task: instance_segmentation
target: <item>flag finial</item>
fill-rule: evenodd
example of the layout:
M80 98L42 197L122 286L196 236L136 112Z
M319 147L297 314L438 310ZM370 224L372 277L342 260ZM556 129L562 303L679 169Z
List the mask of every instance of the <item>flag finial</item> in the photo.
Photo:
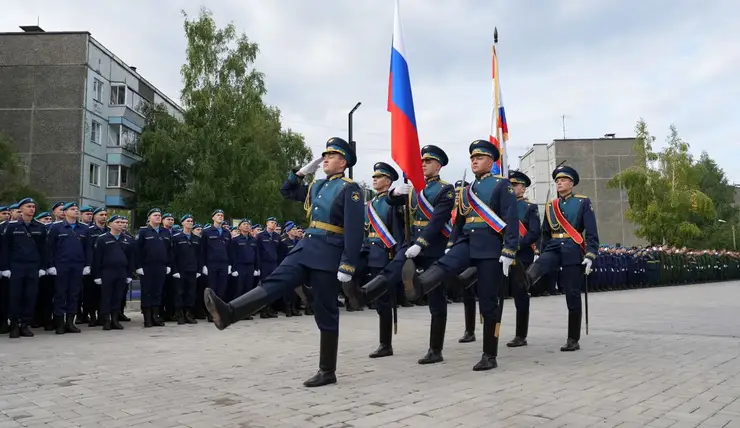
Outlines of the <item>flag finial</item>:
M498 42L498 34L497 27L495 27L494 30L494 44L497 44Z

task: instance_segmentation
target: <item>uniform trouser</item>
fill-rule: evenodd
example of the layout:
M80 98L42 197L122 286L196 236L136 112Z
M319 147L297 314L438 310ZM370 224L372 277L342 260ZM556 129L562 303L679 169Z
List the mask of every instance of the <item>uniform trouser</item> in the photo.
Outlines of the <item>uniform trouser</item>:
M582 310L581 291L584 279L584 267L580 264L561 266L561 257L559 252L555 251L542 252L534 265L548 273L556 273L560 267L558 282L566 297L567 308L571 312L579 312Z
M0 277L0 325L3 323L7 323L8 317L9 291L9 280L4 277Z
M174 307L179 310L194 307L196 301L195 299L195 295L197 288L197 276L196 272L185 272L179 271L180 278L173 278L173 282L175 286L174 293Z
M476 305L476 297L477 283L464 289L462 294L463 302L465 307L472 306Z
M176 289L176 279L170 275L166 275L163 287L162 294L161 303L163 307L163 312L169 316L174 315L174 311L176 307L175 301Z
M154 264L150 265L145 265L142 267L144 274L140 276L141 288L141 309L156 308L161 307L164 286L166 278L166 266L163 264ZM119 293L119 299L121 298Z
M51 316L53 312L53 302L55 291L55 283L54 276L46 275L38 279L36 295L36 300L34 308L34 318L38 324L42 325L51 319ZM38 270L35 275L38 277Z
M100 305L100 315L102 316L122 312L122 301L121 296L124 295L127 288L127 277L126 268L121 267L119 268L105 268L102 273L102 283L100 292L101 296ZM147 274L146 268L144 269L145 275Z
M238 273L234 295L234 298L241 296L249 291L254 287L255 279L254 272L256 267L252 264L237 264L234 268Z
M208 276L202 275L196 279L197 285L196 299L195 308L196 313L199 315L205 316L206 308L205 310L204 296L204 292L208 285Z
M337 333L339 329L339 314L337 297L340 286L336 271L324 271L312 269L301 264L297 260L300 251L290 255L274 270L270 276L262 280L262 286L267 294L269 301L274 301L282 297L287 289L292 290L304 284L312 289L314 316L316 324L320 331Z
M403 266L406 260L405 253L408 246L404 246L380 273L387 279L389 284L394 287L402 281L401 274ZM429 310L432 315L447 315L446 287L440 286L429 292ZM428 269L437 259L421 255L413 259L417 269Z
M76 315L82 287L82 271L85 264L58 264L56 267L57 273L54 277L54 289L53 312L55 316L68 315Z
M530 296L526 288L525 284L521 284L517 283L512 279L510 281L512 290L511 291L513 298L514 298L516 310L519 312L529 312L530 308ZM521 263L524 271L528 268L531 263L525 263L517 259L516 263Z
M275 270L278 265L277 262L267 261L262 260L259 266L260 274L260 279L263 281ZM286 290L281 299L277 300L267 307L272 310L278 310L281 303L284 303L285 297L289 290Z
M8 317L11 320L19 320L23 323L29 323L32 321L37 298L39 278L39 263L12 263L10 267L11 275L9 282Z
M392 315L392 306L393 298L395 297L397 284L389 284L389 289L375 300L376 310L379 316L383 317ZM369 267L367 269L369 280L371 280L382 272L383 268Z
M207 266L208 273L207 277L208 283L208 287L214 291L219 298L224 299L228 299L228 263L209 263Z
M82 280L83 287L82 298L82 303L83 311L89 315L100 309L99 308L100 300L100 286L94 283L94 280L91 275L85 275Z
M446 277L450 277L458 274L468 267L476 267L478 275L477 288L480 312L485 321L493 321L498 319L499 287L502 287L502 269L498 257L489 259L475 259L470 257L470 250L468 242L464 241L456 244L450 249L450 251L437 262L438 266L446 272ZM431 306L431 295L430 297L430 308Z

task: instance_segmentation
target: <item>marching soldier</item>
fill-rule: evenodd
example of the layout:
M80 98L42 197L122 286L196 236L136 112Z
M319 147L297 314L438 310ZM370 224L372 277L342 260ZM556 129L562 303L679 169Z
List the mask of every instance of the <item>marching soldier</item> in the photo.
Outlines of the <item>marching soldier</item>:
M544 275L560 268L559 281L565 291L568 310L568 338L561 351L575 351L581 349L579 344L582 314L581 292L584 276L590 274L592 265L598 251L599 243L595 214L590 199L586 196L573 193L573 189L579 182L579 176L576 170L568 166L562 166L555 169L552 174L558 194L557 198L547 203L545 219L542 224L542 239L540 255L527 271L527 278L533 285Z
M173 245L171 253L172 259L171 264L172 276L174 283L174 301L178 325L189 324L197 324L194 314L198 278L201 274L202 264L200 257L200 238L192 233L194 223L192 215L186 213L180 220L182 231L174 234L172 238Z
M509 178L517 198L517 207L519 239L519 248L517 252L516 261L521 264L522 269L526 270L533 262L535 255L536 243L540 238L541 234L540 221L537 204L530 202L524 198L525 191L531 184L530 178L525 174L519 171L510 171ZM515 301L516 313L516 327L514 339L507 343L507 347L518 347L527 345L527 339L530 308L530 297L527 290L525 281L520 280L524 278L513 278L512 293Z
M165 280L171 269L169 265L171 260L171 232L162 226L162 212L157 208L153 208L147 213L148 225L140 228L136 238L137 243L135 254L136 272L139 276L141 283L141 307L144 317L144 327L164 326L164 322L159 313Z
M232 275L236 274L235 289L233 294L235 298L247 293L253 288L256 280L260 273L260 253L258 240L251 235L251 221L244 219L239 222L238 227L239 235L231 240L231 251L234 265ZM245 318L250 320L250 317Z
M124 328L119 321L119 315L123 309L121 298L128 286L132 281L135 264L135 240L124 233L126 225L124 218L118 215L113 215L108 220L109 231L99 236L93 247L93 262L91 267L93 280L100 288L101 299L99 309L103 330L120 330ZM140 232L139 236L143 238L147 237Z
M344 283L345 294L354 302L372 302L400 281L403 267L406 260L412 260L419 268L427 269L440 257L444 254L451 228L449 223L455 199L454 187L448 183L440 180L439 172L448 162L448 157L442 149L433 145L426 145L421 150L422 165L426 181L426 185L422 192L413 192L410 184L399 184L390 194L390 203L394 205L404 205L408 202L412 217L411 240L379 274L359 290ZM440 287L429 296L429 308L431 316L430 337L430 346L426 355L418 360L418 364L429 364L443 361L442 353L447 317L447 300L444 287Z
M460 283L463 295L462 298L464 309L464 314L465 330L463 336L457 341L460 343L470 343L476 341L475 332L477 304L476 295L476 289L477 275L473 275L471 270L460 275L461 279ZM453 226L457 211L464 191L470 183L459 180L455 185L457 195L455 207L452 214ZM463 278L471 278L468 282Z
M39 278L45 276L46 256L45 248L47 232L47 227L34 219L36 204L32 198L25 198L18 203L21 215L19 219L10 221L5 228L0 251L0 273L9 280L8 316L10 320L9 338L28 337L33 337L34 333L30 330L29 325L33 318L37 295Z
M251 314L273 301L283 296L285 289L293 289L304 284L312 289L315 320L321 333L319 361L319 371L303 384L307 387L316 387L336 383L336 368L338 345L339 315L337 296L338 283L349 282L358 264L363 238L363 193L358 184L344 177L344 170L356 164L356 156L349 143L339 137L328 139L322 158L313 161L296 172L291 172L280 192L287 198L303 202L310 221L305 237L269 277L263 279L262 284L246 294L228 303L224 303L211 289L206 290L205 301L217 328L223 329ZM315 173L321 163L328 178L317 180L309 186L302 183L303 177Z
M212 214L212 218L213 224L206 227L202 230L201 245L201 259L204 266L202 270L203 275L207 276L208 283L208 287L212 290L220 297L226 298L228 291L228 278L232 271L230 245L231 240L231 236L228 230L223 227L224 218L224 214L223 210L217 209ZM209 314L208 319L212 321Z
M423 273L418 275L412 263L407 262L403 270L403 279L407 297L413 299L439 288L440 283L469 267L476 267L478 275L477 287L480 310L483 320L483 353L479 362L473 368L474 372L497 368L498 337L497 328L501 316L499 299L503 276L509 276L509 270L514 262L519 243L516 201L513 188L507 178L490 174L494 164L501 154L495 145L485 140L475 140L469 147L471 169L475 175L475 181L463 191L455 221L455 227L449 250L442 258Z
M257 238L259 246L259 258L260 264L258 268L262 280L266 279L278 265L279 253L278 255L281 238L279 234L274 230L277 226L277 219L274 217L269 217L266 222L265 230L258 233ZM276 318L278 313L269 305L262 309L261 318ZM288 292L292 293L294 291L289 289L283 299L283 303Z
M81 333L73 321L78 310L78 304L82 291L83 273L89 274L91 262L88 258L90 254L87 248L90 228L87 224L79 222L80 211L76 202L68 202L62 207L65 214L65 220L53 224L49 231L47 239L47 274L54 279L55 293L53 303L53 311L56 334L75 333Z

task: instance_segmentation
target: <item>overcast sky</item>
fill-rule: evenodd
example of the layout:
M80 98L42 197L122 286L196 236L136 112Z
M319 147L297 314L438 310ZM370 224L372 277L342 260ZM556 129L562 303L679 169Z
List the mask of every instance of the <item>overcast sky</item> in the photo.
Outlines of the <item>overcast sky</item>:
M614 0L509 1L473 0L401 0L401 11L421 144L439 144L450 156L452 164L443 170L443 179L455 182L467 167L467 147L471 140L488 137L491 104L490 59L493 27L498 25L500 70L510 133L510 165L518 167L517 157L534 143L548 143L563 136L562 115L567 138L591 138L614 132L618 136L632 136L635 122L643 116L661 145L671 123L676 124L682 137L690 142L694 155L706 149L734 182L740 182L740 29L737 22L740 4L732 0L693 1L685 0L618 1ZM374 161L390 161L389 140L390 117L385 110L394 0L228 0L206 2L220 26L231 21L262 48L256 66L266 74L269 91L267 102L281 107L284 126L303 134L316 155L330 136L346 137L348 112L358 100L363 104L354 116L359 159L354 178L368 180ZM86 30L170 97L179 100L185 44L180 9L196 16L201 2L189 0L65 1L3 0L0 9L0 31L16 31L19 25L39 23L47 31Z

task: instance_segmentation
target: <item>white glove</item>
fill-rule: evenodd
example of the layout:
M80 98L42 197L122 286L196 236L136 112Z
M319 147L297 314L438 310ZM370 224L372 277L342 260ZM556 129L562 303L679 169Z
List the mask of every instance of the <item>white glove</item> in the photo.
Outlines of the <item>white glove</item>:
M302 167L297 173L298 176L303 176L311 174L314 174L318 169L323 160L323 157L315 159L308 164Z
M139 275L139 276L143 276L144 274L143 268L138 268L140 269L136 269L135 273Z
M232 277L238 277L239 274L238 271L233 271L231 274Z
M585 265L585 275L589 275L591 273L592 269L591 267L593 262L592 261L591 259L585 258L584 259L581 265Z
M85 266L83 269L83 273L82 271L83 276L86 276L91 274L91 270L90 266Z
M170 267L166 267L166 274L170 274L171 270L171 269Z
M508 277L510 268L514 261L514 259L507 257L502 255L499 260L499 261L502 265L502 269L504 276Z
M405 257L411 259L409 258L414 258L419 255L422 249L418 244L413 244L410 248L409 247L405 253Z
M201 273L196 273L196 279L200 277L201 275Z
M208 270L206 266L204 266L202 270L202 274L207 276L208 274Z
M343 272L338 272L337 274L337 278L340 282L345 283L351 281L352 277L352 276Z
M444 254L447 254L450 250L450 248L446 248L444 251Z
M254 272L254 276L260 276L261 274L260 270L255 270Z
M10 278L11 276L11 271L9 270L5 270L7 271L2 271L0 274L3 277Z
M98 278L99 279L94 279L94 283L97 285L102 285L102 279Z
M178 279L180 278L180 274L178 273L174 273L172 276L173 278Z
M412 189L412 185L407 183L401 183L394 188L392 192L393 195L401 196L402 195L408 195Z
M131 278L127 278L126 281L127 284L129 284L134 280Z
M533 262L536 262L539 257L539 255L534 255Z
M44 270L40 269L38 272L39 276L39 278L44 276L48 273Z
M55 267L51 267L47 269L46 272L48 275L53 276L57 275L57 271Z
M232 272L232 266L229 265L227 268L227 274L231 274Z

